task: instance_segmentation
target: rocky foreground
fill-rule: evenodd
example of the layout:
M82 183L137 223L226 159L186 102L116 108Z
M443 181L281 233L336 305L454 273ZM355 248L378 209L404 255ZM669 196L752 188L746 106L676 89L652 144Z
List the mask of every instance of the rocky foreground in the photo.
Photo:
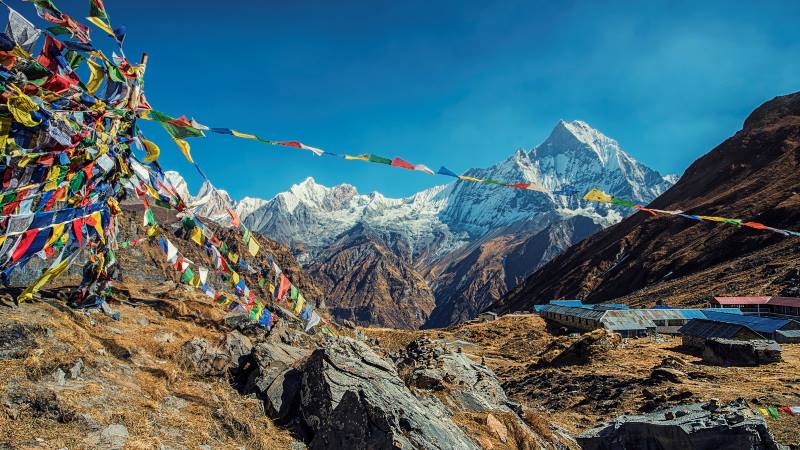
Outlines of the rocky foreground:
M609 428L652 435L652 439L665 439L651 424L694 414L702 441L713 444L736 429L740 440L760 450L798 443L796 416L768 422L750 413L751 406L800 403L797 389L800 347L785 347L782 362L746 369L702 366L696 358L677 352L674 342L622 341L614 335L595 332L578 338L552 336L536 316L507 316L497 321L426 332L342 327L337 338L306 334L285 314L271 332L255 327L243 317L229 315L183 287L168 283L156 286L129 286L115 293L111 314L64 308L58 289L43 291L41 300L15 307L2 292L0 299L0 448L245 448L378 449L382 448L475 449L603 448L603 441L591 440L591 434L607 436L609 427L603 424L624 413L646 414L643 425ZM671 418L665 417L662 408L678 408Z

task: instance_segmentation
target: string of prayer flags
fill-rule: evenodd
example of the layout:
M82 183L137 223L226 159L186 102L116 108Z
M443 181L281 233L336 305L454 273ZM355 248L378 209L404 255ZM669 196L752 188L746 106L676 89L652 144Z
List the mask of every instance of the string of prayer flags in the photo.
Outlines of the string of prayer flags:
M697 215L687 214L683 211L672 211L649 208L644 207L628 200L617 198L594 187L584 195L583 199L587 201L601 202L626 207L632 208L649 213L655 216L660 215L667 215L678 216L697 221L705 221L730 224L739 227L746 227L754 229L774 232L786 236L793 236L800 237L800 232L770 227L760 223L755 222L716 216Z
M485 179L464 175L459 175L443 166L436 173L425 164L413 164L399 157L390 158L374 154L361 154L357 155L339 154L304 144L299 141L279 141L262 138L253 134L243 133L227 128L210 127L200 124L194 119L189 120L184 115L177 119L166 114L153 110L144 118L158 121L176 142L186 158L194 164L190 154L189 144L182 138L189 137L204 137L204 131L260 141L266 144L307 150L318 156L328 156L341 158L348 160L363 161L422 172L431 175L442 175L457 178L462 181L469 181L547 193L545 189L533 183L511 183L490 179ZM566 187L556 195L572 196L577 194L577 189Z

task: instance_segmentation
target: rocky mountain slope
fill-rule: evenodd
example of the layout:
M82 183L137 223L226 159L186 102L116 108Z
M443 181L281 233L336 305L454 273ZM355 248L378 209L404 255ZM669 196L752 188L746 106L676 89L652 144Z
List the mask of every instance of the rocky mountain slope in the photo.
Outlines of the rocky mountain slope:
M500 301L495 308L501 311L524 310L553 298L583 298L591 302L622 298L637 304L658 299L677 304L694 304L706 302L713 295L796 295L800 266L798 238L729 225L693 221L678 217L656 217L640 212L574 246L537 271ZM797 229L800 217L800 123L800 92L768 101L750 114L741 130L692 164L677 184L652 202L650 207L667 210L682 210L690 213L746 219L780 228Z
M585 123L560 121L546 140L529 152L521 150L490 168L467 170L467 176L530 183L540 187L542 191L522 190L461 181L432 188L398 200L376 193L360 195L353 186L344 185L328 188L310 178L267 201L249 198L236 203L236 210L246 225L294 248L296 256L304 265L320 267L336 253L339 262L311 273L324 275L319 284L333 286L330 280L341 280L349 275L333 271L357 265L341 263L345 243L375 242L352 253L372 252L369 261L381 261L381 269L393 273L406 273L411 285L390 289L378 289L376 285L363 284L363 291L388 293L388 297L353 295L349 288L340 287L326 292L329 303L345 316L364 324L384 324L398 326L442 326L468 319L501 297L519 281L567 247L594 232L619 221L625 212L599 204L587 204L574 195L555 194L565 188L581 193L595 186L646 204L673 184L675 177L664 177L633 159L614 141ZM410 299L405 292L421 292L414 283L423 278L435 300L435 314L424 300L410 321L379 316ZM207 183L190 202L200 214L226 221L228 216L219 199L230 199L224 191L215 196ZM178 174L170 173L174 185L186 186ZM381 313L353 315L354 308ZM395 258L385 258L384 248L393 251Z

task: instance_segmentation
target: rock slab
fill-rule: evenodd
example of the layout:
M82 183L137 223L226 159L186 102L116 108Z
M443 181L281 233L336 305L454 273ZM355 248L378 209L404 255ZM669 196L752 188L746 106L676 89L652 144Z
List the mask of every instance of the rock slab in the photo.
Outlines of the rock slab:
M711 338L706 340L703 355L703 361L709 364L724 366L754 366L776 362L780 362L782 359L781 354L782 350L781 346L777 342L770 340L755 340L747 341L716 338Z

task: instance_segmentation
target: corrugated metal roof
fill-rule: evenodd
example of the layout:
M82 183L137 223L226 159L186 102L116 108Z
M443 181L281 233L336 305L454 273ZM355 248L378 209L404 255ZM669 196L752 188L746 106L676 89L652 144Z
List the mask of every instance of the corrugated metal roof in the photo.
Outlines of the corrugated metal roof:
M718 337L721 338L731 338L737 335L740 331L749 329L746 325L721 322L704 319L692 319L677 331L682 334L704 338Z
M786 297L771 297L767 304L774 305L791 307L800 308L800 298Z
M554 305L545 305L541 311L568 315L580 318L598 320L607 312L578 307L573 307Z
M733 314L739 315L743 315L743 312L738 308L721 307L723 308L704 308L699 310L705 312L707 311L710 312L717 312Z
M793 321L786 319L776 319L772 318L724 313L710 311L705 313L706 317L710 320L721 322L744 325L759 333L771 334Z
M722 305L732 305L747 304L766 304L771 297L714 297L715 300Z
M582 300L551 300L548 304L561 306L578 307L583 306L583 304Z
M651 319L640 313L641 310L607 310L601 321L606 329L619 331L622 330L643 330L656 328L655 324Z
M602 310L628 310L629 306L625 304L602 303L599 304L587 305L593 309Z
M800 330L781 330L777 331L777 334L782 335L788 337L796 338L800 338Z

